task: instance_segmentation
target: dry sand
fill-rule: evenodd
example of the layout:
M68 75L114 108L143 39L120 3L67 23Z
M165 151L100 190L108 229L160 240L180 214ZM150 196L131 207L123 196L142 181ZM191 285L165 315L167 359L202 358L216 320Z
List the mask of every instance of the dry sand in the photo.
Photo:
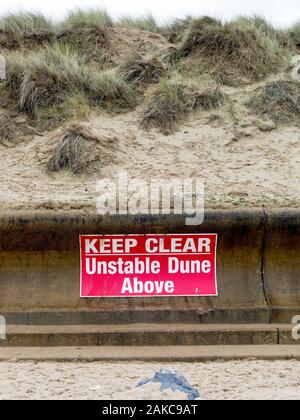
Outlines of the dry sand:
M140 98L141 102L134 112L118 115L113 115L101 111L88 117L84 122L99 137L100 142L94 145L87 174L74 176L67 171L51 174L46 171L47 163L59 138L59 131L42 133L34 136L37 130L29 125L34 123L28 116L19 113L15 118L16 130L25 136L17 139L12 146L0 144L1 165L0 170L0 211L37 210L81 210L94 213L96 209L96 182L104 177L115 177L120 170L127 170L130 177L148 180L152 178L199 177L205 182L206 191L205 202L207 208L262 207L274 208L283 207L300 207L300 137L299 118L295 116L294 124L286 126L270 124L265 115L257 116L246 105L253 92L260 86L265 85L266 81L255 84L221 88L231 98L219 109L209 112L199 111L188 116L175 134L165 136L154 129L147 133L138 127L149 96L154 88L151 84ZM138 29L116 27L111 29L109 51L116 65L135 50L142 54L151 52L161 54L171 45L163 36ZM185 62L191 71L201 64L200 57L192 54ZM270 76L270 81L288 77L284 74ZM207 74L197 75L206 83Z
M46 170L46 164L57 141L58 132L20 140L16 146L10 147L0 145L0 151L2 160L0 172L0 210L79 210L95 212L95 185L100 178L116 176L120 170L127 170L130 177L138 177L142 179L180 177L199 177L205 181L206 191L206 208L259 207L264 205L270 208L279 207L298 207L300 202L300 130L296 127L282 127L270 132L262 132L251 124L242 120L238 139L233 139L232 126L226 113L220 111L216 122L209 122L210 113L201 112L191 116L179 130L170 136L164 136L155 129L149 132L138 129L139 110L128 114L114 116L103 113L91 116L85 123L100 138L100 142L95 144L87 174L76 176L66 171L49 175Z
M154 388L148 388L148 394L135 390L137 384L141 379L152 377L155 372L161 368L175 368L185 375L192 386L197 388L203 399L281 399L286 400L291 399L300 400L300 362L294 361L238 361L234 362L194 363L174 363L170 364L154 363L38 363L29 362L23 363L6 362L0 363L0 399L117 399L157 398L157 393Z

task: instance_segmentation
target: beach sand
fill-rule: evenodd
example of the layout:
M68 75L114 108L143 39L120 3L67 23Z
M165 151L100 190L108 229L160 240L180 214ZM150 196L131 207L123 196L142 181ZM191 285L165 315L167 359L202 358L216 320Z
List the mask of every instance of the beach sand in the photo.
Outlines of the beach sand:
M71 400L78 399L94 400L111 399L165 399L170 398L170 393L160 394L155 386L146 387L144 391L135 387L141 379L152 377L155 372L162 368L174 368L181 372L187 379L192 386L198 389L202 400L224 400L265 399L300 400L300 362L294 361L276 361L272 362L248 360L244 361L200 363L86 363L6 362L0 363L0 399L67 399Z
M137 128L138 114L134 113L115 116L104 114L92 116L85 124L91 129L100 140L93 147L87 173L80 175L74 175L67 171L49 174L45 168L59 137L59 132L22 140L13 147L0 146L1 159L2 157L0 180L0 211L30 210L35 211L43 210L58 211L80 210L96 213L96 186L98 181L104 178L116 178L120 171L127 171L129 179L136 178L148 181L152 179L197 178L205 182L205 208L260 207L265 204L268 208L299 207L300 187L300 151L299 128L285 127L266 133L252 128L244 129L243 137L237 140L232 140L232 128L224 121L215 126L207 124L208 112L195 115L180 129L170 136L165 136L154 130L147 133Z

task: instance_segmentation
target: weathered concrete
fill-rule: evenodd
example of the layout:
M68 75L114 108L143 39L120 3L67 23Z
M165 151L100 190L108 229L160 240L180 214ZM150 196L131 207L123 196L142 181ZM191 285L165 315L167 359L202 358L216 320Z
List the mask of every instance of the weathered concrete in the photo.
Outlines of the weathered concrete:
M282 334L291 334L291 327L267 324L241 325L209 325L165 324L134 324L132 325L105 325L97 326L93 325L75 326L8 326L6 340L0 340L0 347L25 347L78 346L182 346L205 345L277 345ZM300 345L300 340L292 342Z
M291 322L292 317L297 314L300 315L300 212L291 211L285 210L286 211L269 212L267 216L265 236L264 263L264 281L268 305L272 310L272 318L273 322Z
M221 346L162 346L140 347L135 346L93 347L13 347L0 348L0 362L18 361L53 362L113 362L130 361L153 362L165 362L169 363L176 362L201 362L224 361L241 360L250 359L275 361L278 360L300 360L300 347L287 345L281 345Z
M152 309L145 308L114 310L89 310L59 311L11 312L4 313L7 323L13 325L103 325L108 324L113 325L117 325L137 323L155 323L160 324L164 323L211 324L229 323L240 324L248 323L252 324L262 322L261 310L233 309L214 310L188 309L178 309L175 307L171 309L166 309L156 308Z
M286 210L270 213L263 209L247 211L207 211L204 225L197 227L186 227L182 216L165 216L107 217L73 214L36 213L32 214L0 215L0 313L6 315L10 324L71 324L151 322L222 323L268 323L273 321L289 323L293 315L300 314L299 243L300 212ZM173 232L218 233L219 237L217 266L219 290L219 298L173 298L131 298L79 299L79 251L78 234L133 233L169 233Z

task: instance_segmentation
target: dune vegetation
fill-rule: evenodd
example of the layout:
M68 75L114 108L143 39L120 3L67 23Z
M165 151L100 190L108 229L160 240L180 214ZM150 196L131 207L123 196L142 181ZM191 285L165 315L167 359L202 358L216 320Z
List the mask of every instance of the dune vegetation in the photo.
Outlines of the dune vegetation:
M300 83L295 81L278 80L269 83L262 87L257 89L257 90L249 102L248 105L251 109L259 115L266 115L272 119L277 123L284 123L291 122L300 117Z
M15 133L15 128L13 122L4 114L0 114L0 144L5 145L9 144L14 139Z
M55 28L52 22L41 14L35 13L21 13L19 14L10 14L1 18L0 21L0 47L6 49L29 48L33 45L37 46L47 42L54 42L56 34Z
M142 127L147 129L152 126L157 127L164 133L169 134L178 125L187 114L195 110L200 109L208 111L220 107L225 100L225 96L221 90L216 86L210 87L205 87L199 80L173 80L163 79L157 86L154 91L150 100L146 105L141 123Z
M300 42L300 23L286 30L276 28L260 16L240 17L228 22L206 16L195 18L189 16L159 25L151 14L140 18L124 17L115 21L103 10L77 10L72 12L62 22L54 22L39 13L25 13L3 16L0 20L0 50L6 61L6 78L0 82L2 110L0 121L0 143L13 137L15 113L23 113L30 119L31 125L43 130L51 130L62 125L75 123L97 109L113 113L137 110L137 125L146 130L155 127L167 135L177 129L191 112L210 111L231 102L232 88L247 89L247 100L242 104L253 114L274 119L279 124L299 118L299 83L291 79L290 70L291 58L299 52ZM84 136L73 131L63 139L57 156L66 151L70 158L52 160L50 166L54 170L69 165L73 172L78 172L76 162L72 164L72 156L80 149Z
M134 29L138 29L150 32L156 33L160 33L161 29L152 14L146 14L145 16L137 17L139 18L134 18L130 16L125 16L119 19L115 24L121 27L125 27Z
M93 71L77 53L65 45L55 44L45 46L43 49L25 55L20 57L15 53L8 55L7 64L7 76L2 85L11 91L13 96L18 100L17 105L20 111L27 111L34 114L41 108L45 108L65 101L67 97L79 92L86 96L90 101L95 102L100 106L105 107L107 103L116 108L122 107L127 108L132 108L134 101L134 94L130 86L121 78L116 74L108 69L103 71Z
M65 130L62 133L50 159L48 162L48 170L52 172L57 172L63 169L69 169L72 173L77 174L85 172L87 167L89 158L92 155L91 150L93 143L99 141L86 127L82 127L78 123L70 126Z
M138 53L134 53L127 58L120 64L119 68L119 72L125 81L135 83L154 83L159 81L165 73L165 67L161 60L157 57L151 56L142 56Z
M299 22L293 26L289 34L296 46L300 47L300 22Z

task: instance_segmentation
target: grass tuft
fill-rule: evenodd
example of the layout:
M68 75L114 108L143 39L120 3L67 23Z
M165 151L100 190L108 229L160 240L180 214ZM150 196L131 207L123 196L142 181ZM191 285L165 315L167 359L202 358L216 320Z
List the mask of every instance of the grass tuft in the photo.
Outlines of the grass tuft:
M23 57L20 61L15 53L9 55L7 62L7 79L2 83L9 91L12 97L18 99L20 110L29 112L36 116L39 110L58 105L65 102L68 97L78 94L87 98L97 105L112 109L131 108L135 106L135 95L131 87L119 76L112 71L101 72L93 70L92 68L87 66L82 58L68 47L56 44Z
M45 108L60 103L64 100L67 93L79 90L84 83L87 77L83 63L79 57L72 52L69 52L66 48L62 49L58 44L53 47L48 47L27 57L26 65L20 90L20 109L31 112L35 114L39 108Z
M4 114L0 114L0 144L5 145L9 144L14 138L16 134L15 126L12 122L10 118Z
M58 41L69 45L76 50L89 61L93 61L99 64L106 64L107 61L110 61L108 51L105 50L109 43L109 29L113 24L112 20L106 11L100 10L90 10L84 11L79 9L79 10L70 13L67 18L62 24L62 28L58 35Z
M91 153L92 146L98 139L85 127L75 124L67 129L62 135L48 163L48 169L52 172L57 172L63 169L69 170L74 174L84 173L86 171Z
M163 133L167 134L173 131L186 115L192 111L197 109L208 110L217 108L224 102L224 94L216 87L204 87L197 81L192 80L188 81L174 80L165 80L160 81L142 116L141 126L145 129L152 127L158 127Z
M256 33L261 39L263 44L265 44L270 47L269 49L273 49L276 53L280 54L284 53L282 48L292 48L292 44L289 32L286 30L278 29L276 28L262 16L255 14L251 16L242 16L231 22L229 25L233 27L238 29L252 31Z
M1 81L1 86L7 89L10 95L14 98L18 97L19 92L22 82L24 74L26 67L26 57L18 52L10 52L6 57L6 78Z
M114 71L109 70L98 73L91 74L84 89L89 98L95 103L106 108L119 110L122 109L133 109L136 104L136 96L134 91L120 76L116 75Z
M186 31L179 47L168 53L167 59L173 63L184 57L188 56L194 53L200 54L203 60L203 64L209 65L211 68L218 67L233 69L253 81L261 80L268 75L280 69L286 61L286 56L277 39L267 35L253 26L237 23L229 23L223 24L218 20L207 18L204 18L193 21Z
M151 13L141 17L136 18L128 16L123 17L118 20L117 25L121 27L144 30L150 32L157 33L161 32L161 31L160 27Z
M26 48L51 42L55 39L55 31L53 23L48 19L39 13L22 13L18 14L11 14L0 19L0 45L4 48L11 49L22 48Z
M167 39L170 43L179 43L182 39L183 33L187 30L191 23L192 23L193 19L191 16L188 16L182 19L176 19L174 20L169 24L162 28L162 32L163 34Z
M299 46L300 48L300 21L293 26L290 32L291 37L294 42L298 48Z
M257 114L263 116L267 116L274 120L277 123L299 122L300 112L300 84L295 81L278 80L268 84L256 91L252 99L248 102L248 106Z
M251 30L255 29L266 35L274 38L279 37L284 32L277 29L269 22L262 16L257 14L253 14L252 16L241 16L234 20L230 22L231 26L241 29L246 29Z
M193 20L185 32L182 39L182 43L180 51L183 55L187 55L200 46L206 34L208 35L218 31L218 29L222 28L222 23L218 20L207 17L203 17L198 19Z
M86 10L78 9L78 10L70 12L67 17L65 21L63 22L62 26L67 29L73 29L93 28L98 29L107 28L113 26L113 22L111 18L106 10L96 9L92 9Z
M120 65L119 69L119 73L123 78L126 82L139 84L142 83L156 83L164 75L165 69L163 63L157 58L152 56L144 57L137 53L135 53L130 56Z

